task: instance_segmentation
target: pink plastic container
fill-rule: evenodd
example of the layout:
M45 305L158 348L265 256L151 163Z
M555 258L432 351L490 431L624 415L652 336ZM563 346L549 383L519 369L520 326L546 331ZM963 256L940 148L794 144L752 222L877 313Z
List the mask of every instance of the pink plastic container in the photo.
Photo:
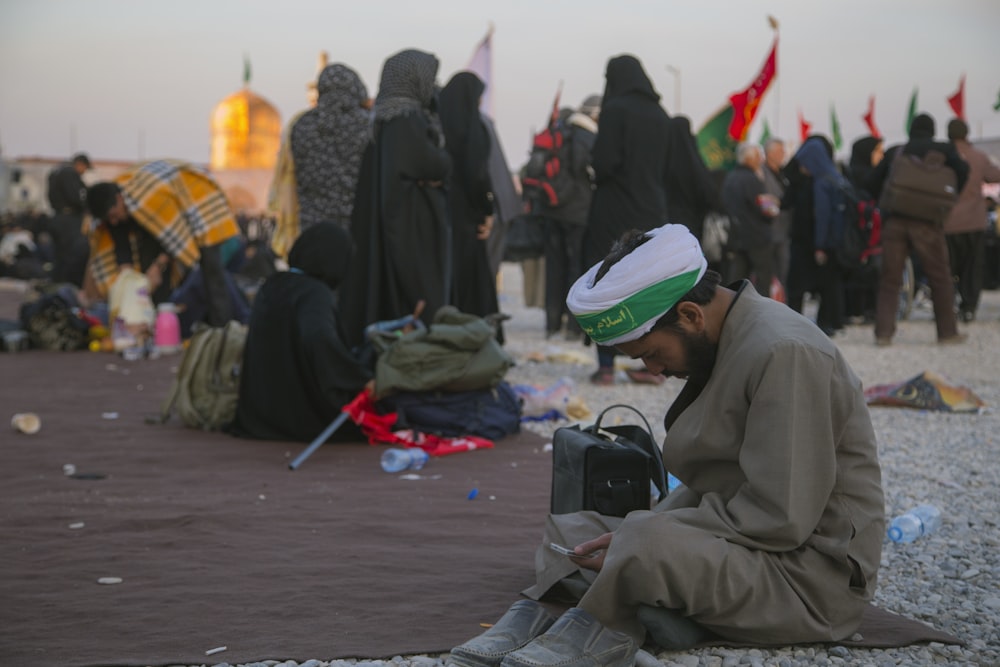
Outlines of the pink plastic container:
M169 353L179 351L182 345L180 331L180 325L174 303L161 303L157 308L157 315L155 323L155 331L154 340L157 350L162 353Z

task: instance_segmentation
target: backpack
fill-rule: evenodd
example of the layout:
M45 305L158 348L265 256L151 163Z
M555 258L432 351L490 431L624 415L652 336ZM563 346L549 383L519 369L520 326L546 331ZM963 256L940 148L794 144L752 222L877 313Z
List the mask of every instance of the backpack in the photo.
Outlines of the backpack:
M161 410L160 422L164 424L175 411L187 427L208 430L218 430L231 423L235 416L239 387L243 354L247 333L247 326L235 321L230 321L223 327L199 328L190 340L182 358L175 380Z
M521 180L523 195L527 203L550 209L560 208L571 195L574 185L574 180L570 170L572 162L571 157L572 134L569 126L561 122L554 122L533 137L531 152Z
M890 165L889 174L879 203L880 209L902 217L931 222L939 226L943 225L956 201L958 193L956 172L945 163L947 157L939 150L930 150L922 157L904 152L901 147Z
M834 250L834 260L849 276L865 273L870 270L878 270L881 253L881 214L874 200L864 198L861 192L845 179L837 185L842 196L838 208L844 219L844 233L840 243Z
M521 414L521 400L508 383L502 381L493 389L452 392L402 392L391 395L378 401L378 407L384 411L398 413L394 430L409 429L419 432L448 437L472 435L494 440L519 431Z
M20 307L19 316L22 327L28 334L31 348L66 351L86 349L89 341L89 331L92 324L78 306L72 289L59 288L58 290L43 295L35 301L25 303Z

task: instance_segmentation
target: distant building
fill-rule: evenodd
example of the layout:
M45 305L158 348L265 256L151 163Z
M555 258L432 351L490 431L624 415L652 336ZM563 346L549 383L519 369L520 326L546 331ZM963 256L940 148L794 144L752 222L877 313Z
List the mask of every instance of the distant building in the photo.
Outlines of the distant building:
M69 160L69 156L62 159L34 156L30 156L0 161L0 212L7 211L19 213L31 210L47 213L52 213L47 196L47 182L49 172ZM81 176L87 185L106 180L111 180L135 163L130 161L98 160L91 158L92 168Z
M198 165L207 169L226 194L236 213L258 215L266 212L268 196L281 140L282 126L281 115L272 103L249 89L250 71L246 63L242 89L224 98L213 108L210 118L209 164ZM47 199L47 178L50 171L70 158L63 159L35 156L0 159L0 212L10 211L16 213L28 210L51 212ZM91 157L93 168L82 175L86 185L113 179L136 163L132 161L101 160ZM315 80L306 85L308 105L313 107L316 97ZM328 59L326 52L320 52L317 73L325 67Z
M267 100L249 89L250 69L246 62L243 88L219 102L212 111L210 124L211 136L209 169L215 179L226 193L232 207L238 212L250 214L266 211L269 190L280 146L282 126L280 112Z

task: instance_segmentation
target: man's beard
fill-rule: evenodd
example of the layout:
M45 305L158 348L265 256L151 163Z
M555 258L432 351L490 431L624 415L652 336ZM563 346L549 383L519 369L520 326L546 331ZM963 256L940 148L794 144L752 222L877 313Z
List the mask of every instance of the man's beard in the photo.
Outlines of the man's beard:
M717 346L709 341L707 335L703 332L695 335L682 334L682 341L687 363L687 380L677 397L668 410L664 418L665 430L669 431L674 422L678 417L700 394L709 380L715 364L717 352Z
M688 382L698 387L699 392L707 383L715 366L718 346L710 342L705 332L697 334L683 335L683 342L688 368Z

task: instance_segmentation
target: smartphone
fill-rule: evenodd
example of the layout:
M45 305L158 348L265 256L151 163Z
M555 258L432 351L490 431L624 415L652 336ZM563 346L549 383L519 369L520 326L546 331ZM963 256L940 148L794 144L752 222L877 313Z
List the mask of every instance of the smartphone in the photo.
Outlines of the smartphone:
M553 542L549 544L549 548L561 554L568 556L576 556L575 552L570 548L563 546Z
M576 554L573 549L554 543L550 543L549 548L561 554L568 556L580 558L591 558L597 556L600 551L596 551L589 554L581 555Z

